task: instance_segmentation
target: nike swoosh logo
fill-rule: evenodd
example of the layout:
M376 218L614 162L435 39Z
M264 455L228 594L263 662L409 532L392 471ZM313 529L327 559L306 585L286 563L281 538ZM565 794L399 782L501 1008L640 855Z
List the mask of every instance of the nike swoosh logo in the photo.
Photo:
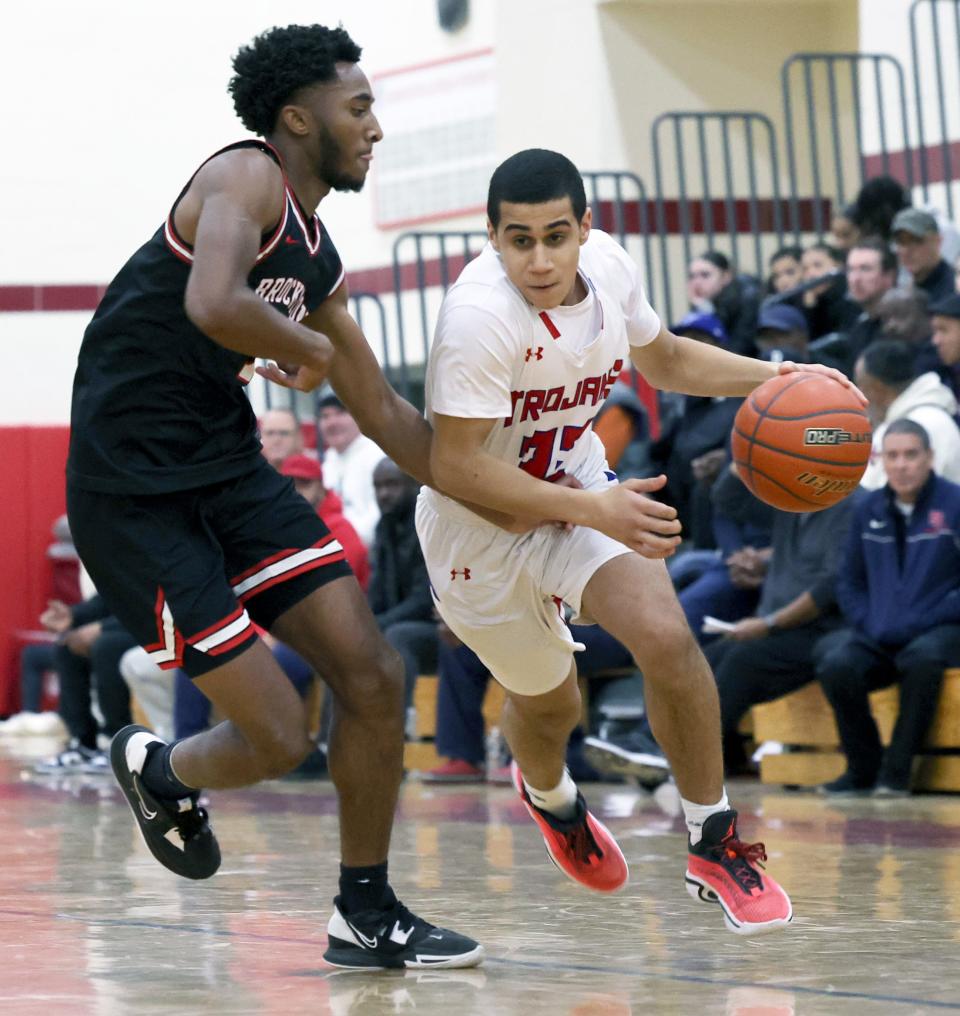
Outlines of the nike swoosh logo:
M402 945L406 945L414 930L414 925L405 930L401 930L399 920L395 925L393 931L391 932L390 939L395 942Z
M149 821L157 817L157 811L150 811L146 806L138 786L138 780L134 773L132 781L133 788L137 796L141 812L144 818Z
M348 921L346 921L347 925L364 946L370 949L377 949L378 941L377 935L371 938L366 936Z

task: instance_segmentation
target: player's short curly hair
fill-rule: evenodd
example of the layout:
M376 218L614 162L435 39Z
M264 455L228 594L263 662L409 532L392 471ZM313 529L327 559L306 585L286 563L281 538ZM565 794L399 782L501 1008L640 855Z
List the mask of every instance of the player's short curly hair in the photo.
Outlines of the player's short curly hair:
M274 130L280 109L298 89L319 82L332 81L336 75L335 64L339 62L358 63L362 51L342 27L332 28L315 24L306 26L294 25L273 28L263 33L238 51L232 63L235 74L229 82L228 89L232 96L235 110L245 127L257 135L267 135Z

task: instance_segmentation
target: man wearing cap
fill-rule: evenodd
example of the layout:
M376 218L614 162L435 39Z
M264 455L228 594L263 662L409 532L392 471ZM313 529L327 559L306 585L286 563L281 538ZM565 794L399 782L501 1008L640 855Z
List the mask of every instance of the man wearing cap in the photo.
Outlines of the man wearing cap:
M954 274L950 266L941 256L942 243L938 223L932 214L916 208L905 208L892 219L891 231L898 260L902 268L911 276L914 286L925 291L932 303L946 298L955 292Z
M326 488L336 493L342 501L344 516L353 526L366 547L370 548L380 514L374 493L373 471L384 456L383 451L371 440L361 433L356 421L340 400L331 390L319 398L318 407L320 436L324 445L323 470Z
M955 395L960 397L960 294L955 294L933 305L930 309L932 316L932 343L936 349L941 362L949 373L944 382L950 384Z
M281 474L292 479L297 492L306 499L343 548L346 558L362 589L366 591L369 581L370 572L367 551L354 527L345 517L341 500L335 492L324 487L322 467L316 459L304 454L295 454L284 460L279 469Z

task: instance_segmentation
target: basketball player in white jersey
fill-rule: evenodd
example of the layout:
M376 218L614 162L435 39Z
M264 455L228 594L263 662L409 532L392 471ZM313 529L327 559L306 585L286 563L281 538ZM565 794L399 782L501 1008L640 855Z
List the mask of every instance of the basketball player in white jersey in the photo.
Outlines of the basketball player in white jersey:
M592 229L581 177L572 162L557 153L535 149L518 153L502 164L492 176L488 200L489 243L446 294L427 368L426 403L434 434L430 463L436 486L450 495L517 518L516 532L504 531L434 489L422 489L416 520L439 612L452 631L475 651L508 692L501 724L514 756L514 784L545 839L549 855L567 876L599 892L615 891L627 881L627 865L611 833L591 815L564 766L564 745L581 712L573 654L576 648L560 610L567 603L578 622L596 622L629 647L645 677L647 707L653 729L673 768L689 831L687 886L693 897L722 906L728 928L743 935L778 929L792 920L791 900L757 864L766 858L763 845L742 843L724 788L718 701L713 677L685 621L663 563L681 541L675 510L646 496L663 487L665 477L616 483L591 424L628 357L652 384L695 395L744 396L766 379L799 367L749 359L670 333L646 300L636 264L607 234ZM849 385L839 372L805 363L802 369L823 372ZM569 524L562 527L541 524L545 519Z

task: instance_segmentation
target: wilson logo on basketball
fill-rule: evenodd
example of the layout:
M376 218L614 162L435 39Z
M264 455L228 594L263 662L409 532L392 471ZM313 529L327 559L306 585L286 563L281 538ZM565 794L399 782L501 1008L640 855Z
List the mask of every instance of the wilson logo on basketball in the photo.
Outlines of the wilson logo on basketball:
M829 427L809 427L804 430L803 445L837 445L849 443L868 443L872 440L870 433L855 433L841 428Z
M831 478L808 472L802 472L796 476L796 482L803 487L810 487L811 493L817 496L828 494L833 495L837 494L846 495L858 486L859 479L851 480Z

